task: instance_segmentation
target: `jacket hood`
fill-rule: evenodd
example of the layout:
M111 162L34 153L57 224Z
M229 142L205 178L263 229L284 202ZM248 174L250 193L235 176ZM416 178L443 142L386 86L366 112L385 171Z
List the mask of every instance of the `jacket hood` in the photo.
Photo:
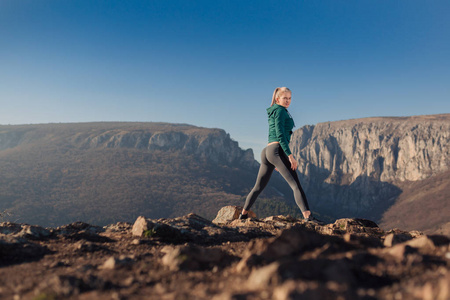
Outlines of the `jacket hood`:
M272 113L279 108L283 106L277 104L273 104L272 106L266 109L269 117L270 116L271 116Z

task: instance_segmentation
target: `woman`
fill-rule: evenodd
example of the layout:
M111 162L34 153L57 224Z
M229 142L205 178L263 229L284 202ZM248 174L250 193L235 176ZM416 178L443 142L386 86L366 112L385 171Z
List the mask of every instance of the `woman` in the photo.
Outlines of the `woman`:
M294 124L293 120L287 109L291 102L291 91L285 87L276 88L273 94L271 107L267 108L269 128L269 144L261 151L261 163L257 178L255 185L247 197L242 213L239 215L239 219L247 219L249 210L259 195L267 185L274 169L276 168L293 190L295 200L306 220L317 223L322 223L313 217L309 208L306 196L301 186L296 172L297 166L297 162L294 158L289 148L289 144Z

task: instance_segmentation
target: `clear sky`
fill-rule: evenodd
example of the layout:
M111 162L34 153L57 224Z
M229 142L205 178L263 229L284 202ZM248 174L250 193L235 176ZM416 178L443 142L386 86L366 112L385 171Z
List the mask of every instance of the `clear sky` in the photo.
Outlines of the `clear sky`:
M162 121L225 129L244 148L254 148L257 159L267 140L267 122L265 109L269 106L273 90L278 86L287 86L294 92L290 110L298 128L304 125L322 122L374 116L401 116L444 113L450 113L450 0L307 0L303 1L227 0L146 0L0 0L0 124L106 121Z

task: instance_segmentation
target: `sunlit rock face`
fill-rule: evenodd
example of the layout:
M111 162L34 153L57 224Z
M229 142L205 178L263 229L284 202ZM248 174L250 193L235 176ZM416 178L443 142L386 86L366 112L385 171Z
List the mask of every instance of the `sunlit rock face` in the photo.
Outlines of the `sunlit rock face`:
M299 162L299 171L308 194L314 198L319 208L324 207L327 212L332 212L336 217L346 213L366 216L378 212L391 204L401 191L395 186L395 182L414 181L422 180L449 169L450 153L449 141L450 137L450 114L443 115L422 116L399 118L372 118L323 123L312 126L305 126L294 132L291 141L291 147L295 156Z

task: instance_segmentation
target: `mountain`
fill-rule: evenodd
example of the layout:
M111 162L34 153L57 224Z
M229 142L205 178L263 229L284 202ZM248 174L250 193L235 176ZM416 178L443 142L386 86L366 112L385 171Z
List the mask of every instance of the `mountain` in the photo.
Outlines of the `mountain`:
M436 230L450 221L450 208L447 204L450 194L448 187L450 183L448 174L450 158L450 114L404 117L385 117L358 119L344 121L321 123L314 126L305 126L294 132L291 143L294 155L299 161L299 168L301 180L310 199L312 208L335 218L348 217L363 217L381 221L381 226L404 225L404 229Z
M184 124L152 123L74 123L70 124L52 124L0 126L0 211L11 215L10 220L45 226L57 226L77 221L83 221L99 225L114 223L118 220L131 221L141 214L154 218L170 217L194 212L213 219L218 207L231 204L243 205L245 197L253 185L257 174L258 163L254 160L252 150L243 150L221 129L202 128ZM279 178L275 178L254 209L261 215L295 212L294 201L287 203L282 194L289 193L289 187Z

